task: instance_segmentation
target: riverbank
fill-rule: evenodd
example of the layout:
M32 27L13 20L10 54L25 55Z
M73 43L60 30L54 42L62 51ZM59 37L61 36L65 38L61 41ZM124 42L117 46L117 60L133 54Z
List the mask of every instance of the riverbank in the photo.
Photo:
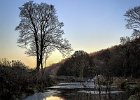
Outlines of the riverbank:
M43 91L47 88L46 87L52 86L55 83L51 78L50 76L44 73L38 72L32 69L30 69L24 65L24 64L19 61L12 61L12 65L11 62L7 60L2 60L4 61L0 61L0 100L15 100L23 98L29 95L33 94L37 92Z
M29 69L24 65L20 62L16 61L15 63L14 61L12 65L8 64L11 63L7 61L3 65L0 61L0 100L16 100L26 98L27 96L41 92L45 92L49 90L47 89L53 89L49 87L51 86L55 87L56 84L55 79L53 79L48 75L44 72L45 73L37 72L33 71L35 70ZM138 93L140 93L140 87L139 80L134 79L116 78L113 77L112 85L118 85L118 87L116 88L122 89L126 92L128 96L134 95ZM73 84L73 90L77 91L81 91L81 89L76 89L74 81L73 83L66 83L65 81L66 84L58 83L62 88L56 87L58 88L57 91L60 91L66 93L67 95L66 91L71 92L73 91L69 91L68 88L62 89L65 87L66 87ZM94 91L89 87L82 87L88 91ZM106 81L104 82L99 82L101 83L100 86L102 85L106 85L107 86L105 83ZM81 87L81 82L76 85ZM110 90L112 91L112 86ZM67 84L67 86L63 86L66 85ZM90 86L90 84L87 85ZM118 89L113 89L116 90ZM63 91L61 90L63 89ZM98 90L97 88L96 90ZM137 84L134 84L135 83ZM111 87L111 84L110 85ZM55 91L55 88L54 89Z

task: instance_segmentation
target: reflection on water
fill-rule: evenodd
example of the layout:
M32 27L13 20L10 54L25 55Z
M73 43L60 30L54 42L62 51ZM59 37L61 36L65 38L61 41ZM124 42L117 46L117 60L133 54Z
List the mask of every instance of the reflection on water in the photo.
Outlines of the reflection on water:
M42 100L65 100L63 98L56 96L49 96L51 97L47 97L44 99Z
M41 92L33 94L33 95L26 97L28 98L22 99L25 100L65 100L60 97L54 95L57 95L61 92L57 91L55 91L51 90L50 92L49 90L46 92L41 93Z
M110 98L107 94L103 93L100 98L99 95L95 92L97 91L62 91L64 92L60 91L62 92L58 91L51 90L46 92L40 93L35 93L34 95L30 96L29 96L23 100L100 100L101 97L101 100L127 100L126 95L125 96L124 92L116 92L114 91L111 95L111 96Z

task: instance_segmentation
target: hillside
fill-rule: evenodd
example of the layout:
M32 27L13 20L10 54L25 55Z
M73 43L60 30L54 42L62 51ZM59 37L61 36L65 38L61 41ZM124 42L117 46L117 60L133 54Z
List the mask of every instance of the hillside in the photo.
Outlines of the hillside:
M140 61L139 63L140 55L140 38L134 38L136 39L131 39L131 41L125 41L125 43L121 43L120 45L116 45L112 47L95 52L88 54L89 56L90 57L85 59L83 56L85 55L76 55L80 57L78 59L78 57L73 59L73 57L74 53L70 58L65 59L65 61L53 65L46 69L49 74L60 75L65 75L80 76L80 70L84 64L84 68L83 72L84 76L91 76L96 74L100 74L118 76L123 76L127 77L131 76L132 77L136 77L140 76ZM92 64L86 63L89 62L89 59ZM90 74L89 72L90 69ZM83 59L85 60L82 60Z

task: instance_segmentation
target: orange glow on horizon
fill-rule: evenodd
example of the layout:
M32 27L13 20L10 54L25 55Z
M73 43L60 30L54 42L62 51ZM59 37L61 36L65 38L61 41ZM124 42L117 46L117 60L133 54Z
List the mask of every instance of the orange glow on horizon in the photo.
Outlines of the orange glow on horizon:
M29 66L29 68L35 68L36 66L36 57L32 57L25 54L24 53L24 49L20 49L20 47L16 53L14 50L14 52L7 54L3 53L0 57L1 58L7 58L9 60L19 60L25 64L27 66ZM50 54L50 56L47 60L46 63L46 67L52 64L60 62L62 59L66 59L64 58L63 58L61 53L57 50L53 52L51 56ZM82 48L84 47L79 47L75 49L71 54L75 53L73 52L79 50L83 50L88 53L91 53L97 51L102 49L99 47L94 47L96 48L90 47L85 48L87 47Z
M9 52L8 46L7 48L6 48L2 51L5 51L0 54L0 58L7 58L9 60L19 60L25 64L27 66L29 66L29 68L35 68L36 66L36 57L32 57L25 54L24 55L25 49L20 49L22 48L17 47ZM103 48L102 45L94 46L81 45L73 47L74 49L74 50L71 54L75 53L73 52L79 50L83 50L88 53L90 53L101 50L102 49L104 49L110 47L112 46L110 45L114 45L117 43L112 43L114 44L109 44L107 45ZM46 63L46 67L52 64L60 62L62 59L66 59L62 57L61 53L57 50L53 52L47 60ZM18 48L17 49L17 50L14 49Z

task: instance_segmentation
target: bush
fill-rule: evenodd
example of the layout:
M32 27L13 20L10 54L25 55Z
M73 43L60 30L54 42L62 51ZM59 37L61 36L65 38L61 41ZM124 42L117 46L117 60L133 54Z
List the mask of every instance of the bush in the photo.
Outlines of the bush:
M44 76L41 76L39 79L38 73L37 73L34 71L25 66L21 61L18 61L12 60L12 62L7 60L8 59L1 59L0 62L0 100L15 100L16 98L20 98L22 94L28 94L26 95L33 94L37 89L37 91L45 89L43 88L52 85L53 81L49 76L44 74Z
M128 100L140 100L140 95L138 94L134 95L131 95Z

